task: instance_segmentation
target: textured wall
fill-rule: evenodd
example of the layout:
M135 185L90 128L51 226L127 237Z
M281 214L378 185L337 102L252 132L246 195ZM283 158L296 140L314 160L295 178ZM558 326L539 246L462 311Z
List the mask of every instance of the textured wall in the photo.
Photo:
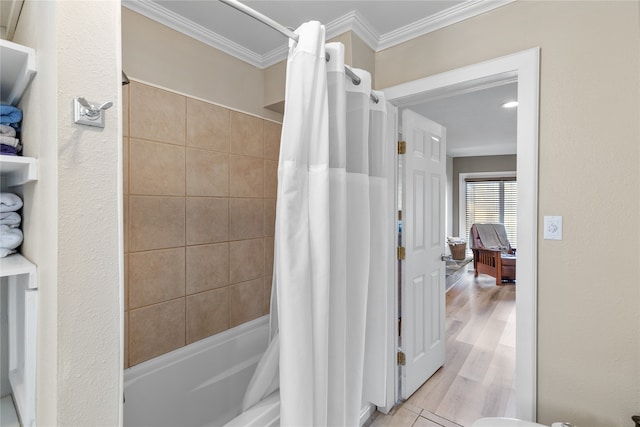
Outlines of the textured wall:
M121 152L120 71L120 4L111 2L46 2L26 1L17 28L14 41L35 48L38 73L21 103L25 113L23 137L26 155L38 157L39 181L25 186L25 241L22 252L38 266L39 290L37 361L37 425L118 425L120 421L122 384L121 373L122 266L121 262ZM113 101L114 107L106 112L106 127L101 129L73 124L72 99L80 94L93 102Z

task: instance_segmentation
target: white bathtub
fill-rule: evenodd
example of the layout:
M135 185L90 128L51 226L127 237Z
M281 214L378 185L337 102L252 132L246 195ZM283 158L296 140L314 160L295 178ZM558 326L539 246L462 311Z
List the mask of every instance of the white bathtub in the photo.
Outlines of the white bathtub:
M257 364L267 345L268 339L268 315L219 334L194 343L125 370L124 375L124 427L176 427L223 426L238 416L245 391ZM237 419L236 425L251 426L274 426L279 424L279 398L277 392Z

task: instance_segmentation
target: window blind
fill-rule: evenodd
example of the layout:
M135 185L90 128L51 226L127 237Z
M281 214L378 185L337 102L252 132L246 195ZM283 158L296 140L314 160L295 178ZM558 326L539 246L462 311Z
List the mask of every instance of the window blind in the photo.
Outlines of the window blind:
M508 237L512 247L517 247L517 182L515 177L506 177L504 178L469 178L465 179L466 187L466 232L468 233L473 223L504 223Z

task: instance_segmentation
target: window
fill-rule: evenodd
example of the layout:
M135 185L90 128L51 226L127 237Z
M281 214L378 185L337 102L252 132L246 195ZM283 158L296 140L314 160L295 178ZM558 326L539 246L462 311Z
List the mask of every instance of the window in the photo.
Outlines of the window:
M517 247L517 182L515 177L502 177L498 178L465 178L466 212L465 222L467 233L473 223L504 223L508 237L512 247Z

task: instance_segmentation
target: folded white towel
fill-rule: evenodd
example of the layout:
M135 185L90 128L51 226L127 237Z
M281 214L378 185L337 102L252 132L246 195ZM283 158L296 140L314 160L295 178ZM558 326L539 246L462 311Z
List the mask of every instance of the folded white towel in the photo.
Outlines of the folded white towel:
M10 146L16 148L21 146L19 139L18 139L14 137L4 135L0 135L0 144L2 144Z
M0 225L0 248L9 249L14 249L18 247L22 243L23 239L23 235L22 231L18 228L12 228L6 225Z
M0 125L0 135L2 135L10 137L15 137L16 135L16 130L12 127L8 125Z
M19 196L13 193L0 193L0 212L13 212L19 210L23 205L23 203Z
M6 225L12 228L15 228L19 226L21 222L21 218L19 214L16 212L0 212L0 225Z
M1 248L0 249L0 258L2 258L6 257L6 256L16 252L17 251L9 249Z

